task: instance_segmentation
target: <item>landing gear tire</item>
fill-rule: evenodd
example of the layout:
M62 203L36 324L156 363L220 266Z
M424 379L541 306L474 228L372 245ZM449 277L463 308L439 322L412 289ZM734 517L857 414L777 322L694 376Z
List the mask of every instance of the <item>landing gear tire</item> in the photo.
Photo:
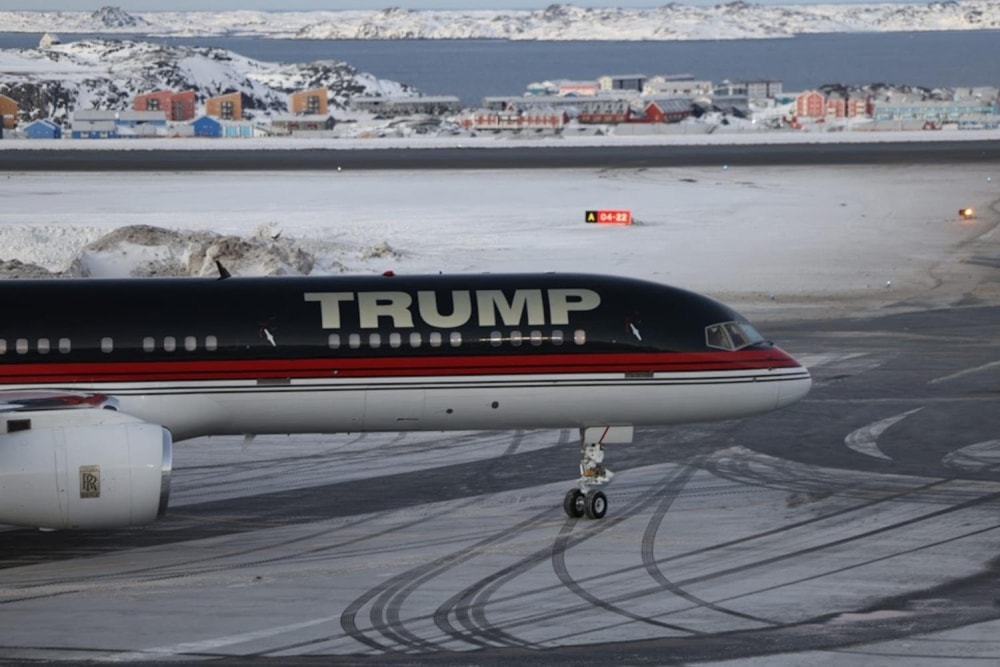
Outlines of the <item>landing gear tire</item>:
M600 519L605 516L607 509L607 499L604 493L600 491L589 491L583 498L584 510L588 519Z
M580 518L584 516L586 512L586 498L582 491L574 488L567 492L565 496L563 505L565 513L571 518Z

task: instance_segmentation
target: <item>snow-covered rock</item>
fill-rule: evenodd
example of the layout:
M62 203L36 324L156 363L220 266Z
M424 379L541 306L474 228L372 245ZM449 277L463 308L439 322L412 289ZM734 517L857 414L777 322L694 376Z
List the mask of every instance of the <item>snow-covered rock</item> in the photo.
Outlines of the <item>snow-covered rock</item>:
M224 49L157 44L128 40L89 40L74 43L53 45L46 49L0 50L0 93L19 101L22 123L43 117L66 123L75 109L129 109L135 95L164 89L195 91L197 103L202 106L209 97L236 92L243 93L245 110L252 116L288 111L288 93L319 87L327 88L329 105L334 109L345 109L351 97L374 95L397 96L417 93L412 88L395 82L378 79L340 61L323 61L304 64L281 64L256 61Z
M122 32L180 36L217 35L315 39L498 39L521 40L661 40L766 38L810 33L1000 29L1000 4L992 0L935 1L928 4L885 3L871 4L763 5L737 1L711 6L690 6L674 2L650 9L610 8L583 8L568 4L554 4L542 10L410 10L395 8L380 10L272 12L255 11L141 12L130 14L111 6L92 13L82 12L0 11L0 23L6 31L88 33Z
M91 18L94 23L100 26L104 29L128 29L133 31L147 28L150 24L144 19L135 17L118 7L110 6L106 6L91 14Z

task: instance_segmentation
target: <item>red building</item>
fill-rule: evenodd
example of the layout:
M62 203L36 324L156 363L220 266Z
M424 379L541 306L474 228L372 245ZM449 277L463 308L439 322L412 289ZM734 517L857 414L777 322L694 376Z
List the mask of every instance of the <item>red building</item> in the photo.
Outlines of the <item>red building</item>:
M157 91L135 97L133 109L137 111L163 111L168 121L185 121L194 119L196 114L195 95L194 91L184 91L177 93L170 91Z
M630 117L628 122L653 123L669 123L678 122L692 115L693 109L689 100L683 99L652 101L648 102L643 109L642 117Z

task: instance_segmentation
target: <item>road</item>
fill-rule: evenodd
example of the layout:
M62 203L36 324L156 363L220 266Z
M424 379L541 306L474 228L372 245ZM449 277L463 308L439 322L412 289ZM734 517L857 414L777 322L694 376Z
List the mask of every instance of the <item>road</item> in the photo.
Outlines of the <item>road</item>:
M1000 140L873 143L826 143L723 145L632 145L622 148L612 145L555 147L508 144L503 148L470 145L462 147L459 139L454 148L396 148L356 150L333 149L203 150L19 150L6 154L5 168L18 171L199 171L298 170L471 169L640 168L729 165L737 166L789 165L900 164L931 162L942 164L963 164L975 162L1000 162ZM264 142L247 145L268 146Z

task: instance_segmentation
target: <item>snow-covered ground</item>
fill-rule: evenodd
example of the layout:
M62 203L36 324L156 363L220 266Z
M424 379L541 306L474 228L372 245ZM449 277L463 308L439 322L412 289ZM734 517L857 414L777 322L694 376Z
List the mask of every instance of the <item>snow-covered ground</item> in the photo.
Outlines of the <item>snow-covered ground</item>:
M915 307L999 300L1000 284L982 280L991 269L965 259L998 256L996 227L1000 217L1000 166L965 166L706 168L535 171L210 173L69 174L0 172L5 205L0 210L0 260L20 260L60 274L98 276L211 274L218 258L235 274L378 272L586 271L638 276L705 292L734 305L755 318L856 313L874 308ZM585 224L585 209L631 209L637 224L627 227ZM962 221L956 213L963 205L976 207L976 218ZM105 238L108 233L139 223L167 230L134 229ZM6 275L31 275L23 266L6 264Z
M408 86L358 71L347 63L329 60L297 64L262 62L223 49L150 43L141 41L94 39L36 49L0 50L0 90L20 101L20 120L23 125L30 119L45 118L67 125L76 111L92 109L124 110L131 108L136 95L158 90L193 90L200 110L209 97L236 92L242 93L247 116L269 118L272 114L288 112L288 93L320 87L325 88L331 109L337 109L338 122L350 119L351 113L345 111L351 98L358 96L403 96L414 93Z
M614 7L584 8L555 3L542 10L500 10L485 8L462 10L408 10L397 8L350 11L270 11L126 12L110 6L94 12L0 11L0 23L7 32L130 33L183 36L218 35L313 39L473 39L546 40L661 40L774 38L806 33L1000 29L1000 8L989 0L964 0L957 2L906 3L902 2L763 5L743 2L720 3L713 6L693 6L664 2L662 7L643 9Z

